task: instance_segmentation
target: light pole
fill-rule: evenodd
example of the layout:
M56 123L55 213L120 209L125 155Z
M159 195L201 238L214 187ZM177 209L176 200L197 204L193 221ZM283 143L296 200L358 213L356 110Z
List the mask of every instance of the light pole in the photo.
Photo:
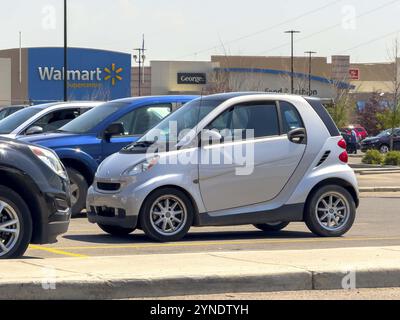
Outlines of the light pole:
M68 46L67 35L67 0L64 0L64 101L68 101L68 86L67 88L68 82L68 71L67 73L68 67L68 55L67 50Z
M142 48L138 48L133 50L138 52L133 57L136 63L138 63L139 67L138 72L139 79L137 80L139 81L138 86L138 96L141 96L141 92L142 76L142 65L144 68L144 63L146 58L145 54L146 48L145 50L144 36L143 34L143 39ZM144 78L144 73L143 76Z
M309 75L308 79L309 83L308 89L309 89L308 95L311 96L311 84L312 68L312 55L318 53L314 51L306 51L305 53L309 55Z
M299 33L301 32L299 31L293 30L289 30L284 32L291 35L291 92L293 95L294 91L294 34Z

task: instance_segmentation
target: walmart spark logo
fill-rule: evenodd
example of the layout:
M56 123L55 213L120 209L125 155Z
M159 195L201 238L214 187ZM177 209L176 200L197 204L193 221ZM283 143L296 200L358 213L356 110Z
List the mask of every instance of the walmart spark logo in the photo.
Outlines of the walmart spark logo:
M107 74L107 76L105 76L104 80L109 81L107 80L111 80L112 86L115 86L117 81L122 81L123 78L120 75L120 74L123 70L123 68L116 68L116 64L113 63L111 66L111 69L107 67L105 68L104 69L104 70Z

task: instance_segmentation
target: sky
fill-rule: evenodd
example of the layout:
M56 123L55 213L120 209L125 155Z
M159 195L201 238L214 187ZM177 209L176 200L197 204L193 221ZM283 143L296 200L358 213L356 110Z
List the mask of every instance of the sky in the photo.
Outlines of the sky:
M303 56L305 51L317 51L319 56L329 56L339 54L350 54L352 62L388 62L395 38L400 35L400 0L277 0L200 0L68 0L69 46L95 48L127 52L141 46L143 33L146 36L147 60L209 60L211 55L220 54L234 55L273 56L290 55L290 37L283 31L292 29L302 31L295 38L295 56ZM18 34L22 31L22 42L24 47L50 46L63 46L63 0L0 0L0 49L18 47Z

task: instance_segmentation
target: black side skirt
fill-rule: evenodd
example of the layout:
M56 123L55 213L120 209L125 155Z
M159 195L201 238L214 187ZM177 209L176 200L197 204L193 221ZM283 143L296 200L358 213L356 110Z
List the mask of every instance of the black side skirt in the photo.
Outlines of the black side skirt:
M208 213L203 213L199 214L198 218L195 225L198 226L223 226L236 225L259 224L265 223L286 222L301 222L305 220L303 216L305 204L295 204L293 205L286 205L276 209L268 211L255 212L251 212L242 214L236 214L220 216L212 216Z

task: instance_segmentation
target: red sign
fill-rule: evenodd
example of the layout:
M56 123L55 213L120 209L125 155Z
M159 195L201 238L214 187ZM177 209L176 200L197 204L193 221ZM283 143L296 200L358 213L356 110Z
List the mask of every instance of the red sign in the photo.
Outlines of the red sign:
M352 68L354 69L349 69L349 72L350 80L360 80L360 70L358 69Z

